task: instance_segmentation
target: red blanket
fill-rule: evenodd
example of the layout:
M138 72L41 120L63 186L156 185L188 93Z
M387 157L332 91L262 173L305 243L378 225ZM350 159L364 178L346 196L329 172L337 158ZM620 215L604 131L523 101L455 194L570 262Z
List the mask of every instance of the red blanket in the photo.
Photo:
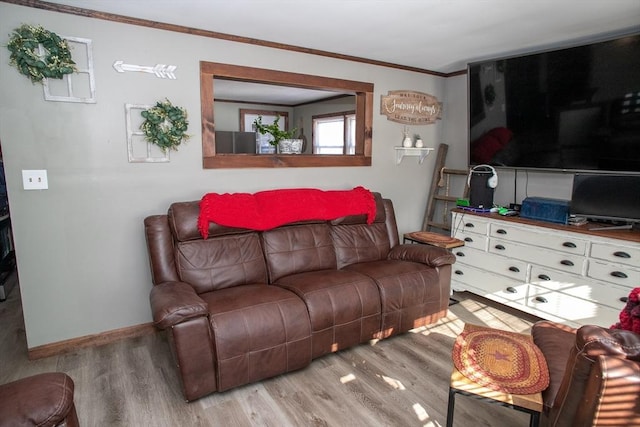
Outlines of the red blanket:
M245 193L222 194L214 193L208 193L201 199L198 223L198 228L204 239L208 237L209 221L225 226L261 230L268 230L292 222L308 220L330 220L349 215L367 214L367 224L372 224L376 214L376 204L373 194L368 190L362 187L357 187L351 190L344 190L324 191L316 189L283 189L258 192L253 194Z

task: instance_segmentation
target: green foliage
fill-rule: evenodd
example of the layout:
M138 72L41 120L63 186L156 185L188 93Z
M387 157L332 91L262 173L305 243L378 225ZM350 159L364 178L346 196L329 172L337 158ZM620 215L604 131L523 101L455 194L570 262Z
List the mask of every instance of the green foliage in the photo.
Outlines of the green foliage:
M277 116L271 125L264 125L262 122L262 116L258 116L254 123L256 130L261 134L270 134L274 139L268 142L273 146L277 146L279 142L285 139L293 139L296 134L297 128L294 128L289 131L286 131L279 128L278 123L281 116Z
M33 83L40 82L45 78L55 78L60 79L66 74L70 74L76 71L75 63L72 59L67 41L40 26L32 26L24 24L12 32L7 48L10 52L10 64L16 67L19 72L29 77ZM39 44L45 49L44 55L40 55Z
M188 126L187 113L185 109L175 106L167 99L164 102L158 101L154 107L141 112L141 116L145 119L140 128L144 132L146 140L158 146L165 152L171 149L176 150L179 145L190 137L186 133Z

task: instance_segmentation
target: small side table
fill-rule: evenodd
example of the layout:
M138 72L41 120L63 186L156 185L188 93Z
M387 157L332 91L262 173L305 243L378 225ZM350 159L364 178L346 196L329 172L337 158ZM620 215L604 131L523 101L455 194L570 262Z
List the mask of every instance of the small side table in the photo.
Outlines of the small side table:
M407 242L425 244L435 246L447 249L451 249L465 245L464 241L456 238L433 232L419 231L407 233L403 234L403 243L409 243Z
M449 393L446 427L453 427L453 420L455 400L456 393L495 403L528 413L531 415L529 427L538 427L540 414L543 408L543 402L541 393L522 395L511 394L492 390L475 383L466 377L454 367L452 372Z
M549 386L548 368L543 354L533 341L531 335L496 329L485 326L466 323L463 330L457 337L452 350L453 369L450 381L446 427L453 426L454 409L456 393L508 407L530 414L530 427L538 427L543 406L542 391Z

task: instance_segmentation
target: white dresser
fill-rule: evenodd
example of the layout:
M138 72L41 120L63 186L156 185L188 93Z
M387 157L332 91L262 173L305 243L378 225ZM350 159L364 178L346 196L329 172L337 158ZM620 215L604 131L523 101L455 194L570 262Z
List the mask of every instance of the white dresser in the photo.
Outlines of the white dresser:
M465 246L452 249L457 258L452 270L452 288L457 291L465 290L543 318L577 327L586 324L594 324L607 327L618 321L618 317L632 288L640 286L640 233L627 230L589 231L587 227L567 226L512 217L503 217L496 214L476 214L456 209L453 211L451 235L466 242Z

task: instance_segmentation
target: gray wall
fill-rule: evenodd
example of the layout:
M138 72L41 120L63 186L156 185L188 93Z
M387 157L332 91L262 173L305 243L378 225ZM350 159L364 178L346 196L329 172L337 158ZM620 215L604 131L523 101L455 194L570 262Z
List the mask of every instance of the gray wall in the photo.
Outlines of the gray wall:
M444 102L443 120L434 125L412 127L409 132L421 134L426 146L435 147L441 142L449 143L448 167L465 168L467 163L466 76L444 78L393 69L91 19L0 3L0 137L5 163L28 343L30 347L151 322L148 296L151 286L142 222L147 215L165 212L172 201L198 200L207 192L250 192L276 188L313 187L324 189L348 189L360 184L393 200L401 233L420 229L436 155L431 155L420 166L415 157L406 158L396 166L394 146L401 145L403 126L380 115L380 96L391 90L407 89L429 93ZM198 67L201 60L284 70L375 83L372 167L202 170L199 80ZM44 101L42 88L9 66L8 34L22 23L39 24L61 35L92 39L98 103L82 104ZM191 139L172 154L170 163L140 164L127 162L124 104L152 104L166 97L189 112ZM531 195L567 198L570 178L549 174L520 174L517 190L513 172L501 173L495 201L502 204ZM177 64L177 80L164 80L145 73L117 73L111 65L117 60L140 65ZM42 191L23 191L20 171L24 169L47 169L50 189Z
M379 115L379 96L390 90L406 89L427 92L445 101L445 112L450 107L444 98L445 79L421 74L290 52L108 22L0 3L0 136L5 162L29 348L50 343L144 323L151 321L148 296L151 285L142 225L144 216L165 212L171 201L196 200L208 192L254 191L299 186L326 189L347 189L360 184L393 199L401 233L420 228L435 156L431 156L420 166L414 156L396 166L394 146L401 144L403 126ZM198 62L202 60L277 69L375 83L372 167L202 170ZM40 87L8 65L7 35L22 23L39 24L61 35L88 38L93 41L97 97L96 105L45 101ZM170 163L142 164L128 163L124 115L124 103L152 104L166 97L189 112L191 140L171 155ZM177 80L164 80L145 73L117 73L111 65L117 60L140 65L177 64ZM428 146L436 146L442 140L445 128L466 116L450 115L436 125L411 128L412 133L419 132ZM23 169L47 169L50 189L42 191L23 191L20 177ZM450 143L465 145L465 136ZM462 125L454 133L465 132Z

